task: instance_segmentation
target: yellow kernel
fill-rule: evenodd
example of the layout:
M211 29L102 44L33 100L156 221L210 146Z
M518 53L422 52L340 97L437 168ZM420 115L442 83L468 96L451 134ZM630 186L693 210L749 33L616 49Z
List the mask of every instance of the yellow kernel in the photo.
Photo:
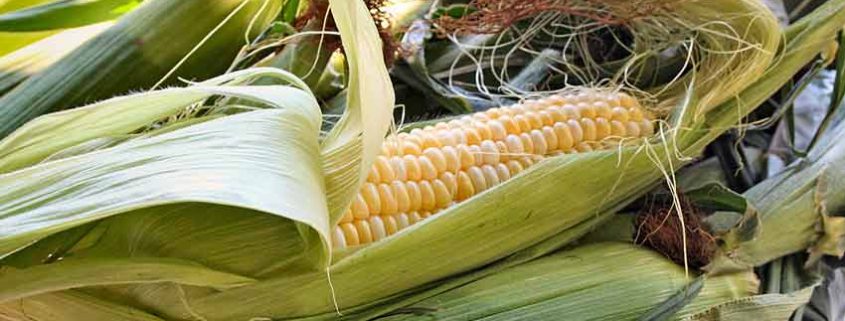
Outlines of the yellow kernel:
M403 141L401 144L401 149L400 151L402 155L418 155L422 152L420 146L410 141Z
M488 140L493 138L493 133L490 127L487 123L481 122L474 122L472 125L477 131L479 133L481 140Z
M500 182L504 182L510 179L511 177L511 172L508 166L502 163L498 163L500 164L496 164L496 169L495 167Z
M461 165L460 157L457 149L451 146L442 147L442 151L445 159L446 159L447 169L449 171L455 172L461 168L460 163Z
M369 224L370 230L372 234L373 241L377 241L384 238L388 235L383 221L380 216L372 216L369 220Z
M355 221L355 229L358 233L358 239L361 244L373 243L373 233L370 229L370 223L364 220Z
M507 166L509 170L511 177L515 176L518 173L524 170L523 164L516 160L511 160L507 162Z
M554 131L553 127L548 126L544 126L541 131L546 141L548 152L557 150L559 145L557 136Z
M574 142L580 142L584 140L584 132L582 126L578 121L573 119L566 122L569 129Z
M606 118L605 118L600 117L595 119L596 131L596 140L600 140L605 138L609 136L611 133L611 128L610 124Z
M398 230L401 230L411 225L408 215L404 213L400 213L393 216L397 222Z
M497 148L498 153L500 162L506 162L509 158L507 145L502 141L496 141L495 144Z
M420 166L421 172L421 178L424 180L431 180L437 178L439 172L433 163L428 157L424 156L418 157L418 162Z
M621 122L616 120L612 120L610 123L611 131L611 135L614 136L618 137L622 137L626 136L626 130L625 125Z
M459 144L458 140L460 135L456 135L455 131L449 130L442 130L437 132L436 137L440 143L444 146L453 146Z
M431 210L435 208L436 204L435 196L433 188L429 181L420 181L419 185L422 197L422 204L421 209L427 210Z
M619 95L618 93L619 99L620 105L621 105L628 108L640 107L639 104L636 99L629 95L624 93L620 93Z
M522 141L525 153L530 154L534 153L534 147L533 142L530 135L527 133L521 133L519 136Z
M574 139L570 130L570 126L564 123L556 123L553 128L555 133L558 145L558 149L566 151L572 148L574 144Z
M399 227L396 220L394 216L381 216L387 235L392 235L396 233L399 229Z
M581 118L581 127L584 133L584 141L595 141L597 138L597 131L595 122L589 118Z
M353 201L351 206L350 211L352 215L355 219L365 219L370 216L370 209L367 203L369 201L364 197L365 193L359 193ZM377 207L380 208L380 206Z
M501 140L505 138L507 134L507 130L503 123L498 120L493 120L487 123L491 131L492 137L495 140Z
M510 157L521 154L526 153L524 148L523 143L519 136L511 134L505 138L505 142Z
M456 201L461 201L467 199L471 197L475 194L475 190L471 179L465 171L461 171L456 174L457 183L458 189L457 187Z
M497 170L493 166L489 165L485 165L481 167L482 172L484 175L486 184L488 188L492 188L500 183L500 181Z
M416 181L421 179L422 175L420 165L417 157L410 155L406 155L403 157L405 168L407 175L407 180L411 180Z
M541 121L541 126L551 126L555 123L555 119L552 116L548 111L542 110L544 111L539 111L537 114Z
M361 244L357 229L353 223L345 223L340 225L341 228L344 235L345 240L347 246L355 246Z
M611 106L616 106L620 104L620 98L619 94L615 93L608 93L603 100Z
M378 156L375 161L374 166L378 172L379 181L373 181L373 183L384 182L389 182L396 179L395 174L389 160L387 156Z
M481 148L477 145L471 145L466 147L469 152L473 157L475 162L474 163L475 166L479 166L483 164L484 162Z
M629 108L629 117L631 121L635 121L638 122L643 120L644 118L643 112L638 108Z
M487 185L483 171L479 167L473 166L466 171L471 181L473 186L476 193L480 193L482 191L486 190L488 186Z
M475 158L466 145L460 145L457 149L460 160L461 169L465 169L475 164Z
M487 164L494 164L499 163L499 152L498 148L494 142L489 140L485 140L480 143L480 148L482 163Z
M442 145L439 140L436 139L436 137L429 133L424 133L420 135L423 142L422 146L424 149L431 148L437 148L442 147Z
M482 139L481 135L477 129L470 127L468 127L464 129L464 133L466 137L465 142L470 145L475 145L479 144L482 140Z
M588 103L582 102L577 105L579 111L582 117L582 119L585 118L593 118L597 117L597 114L594 106Z
M549 113L553 120L555 122L566 121L564 120L568 119L566 115L562 110L560 107L553 106L548 108L545 111Z
M629 113L627 109L620 107L614 107L612 110L612 119L615 120L622 122L627 122L629 119Z
M381 202L379 198L379 193L377 188L375 184L371 183L365 183L362 187L360 194L363 198L369 210L369 214L379 214L381 211ZM353 214L358 215L354 211Z
M447 188L450 194L451 195L455 195L457 194L458 186L457 180L455 174L454 174L450 172L445 172L440 175L439 180L443 182Z
M395 199L398 212L405 212L409 211L411 206L411 202L407 187L405 183L401 181L394 181L390 184L393 190L393 195Z
M440 130L448 130L449 128L449 126L447 124L443 122L439 122L434 125L434 128Z
M530 132L531 141L533 142L534 154L543 155L547 153L548 149L548 145L542 131L535 129Z
M610 106L607 102L601 101L597 101L593 103L593 107L594 107L596 111L597 117L601 117L606 119L610 119L612 116L612 112Z
M393 188L387 184L383 183L378 185L379 198L381 203L380 205L381 209L380 214L392 214L398 212L397 206L397 202L393 194Z
M456 144L466 144L467 139L467 135L463 129L455 128L450 131L452 136L455 143Z
M561 109L562 115L563 113L564 118L557 121L576 120L582 118L581 112L579 110L576 106L569 104L566 105L564 105Z
M626 130L627 135L630 137L640 137L640 128L638 122L629 121L624 123Z
M431 185L433 189L435 200L435 208L445 208L448 204L452 202L452 195L449 191L449 189L443 181L436 179L433 180Z
M531 130L532 126L527 117L526 118L527 113L523 115L517 115L513 118L519 127L519 133L526 132Z
M423 151L423 155L429 159L435 168L437 172L442 172L447 170L447 162L444 154L441 149L435 148L429 148Z
M538 129L542 127L544 122L539 113L540 112L530 112L525 114L525 116L529 122L530 124L530 129Z
M409 220L409 221L411 224L412 225L417 223L423 220L424 219L420 212L413 212L408 214Z
M498 119L502 124L506 130L508 134L518 134L521 130L519 125L512 117L508 116L503 116Z
M407 180L407 173L405 165L405 162L401 156L395 156L390 158L390 164L394 174L395 174L394 180L398 180L403 181ZM383 181L393 181L391 180L387 180L383 178Z
M411 181L406 182L406 186L409 197L410 204L408 209L411 211L420 209L422 206L422 193L418 183Z

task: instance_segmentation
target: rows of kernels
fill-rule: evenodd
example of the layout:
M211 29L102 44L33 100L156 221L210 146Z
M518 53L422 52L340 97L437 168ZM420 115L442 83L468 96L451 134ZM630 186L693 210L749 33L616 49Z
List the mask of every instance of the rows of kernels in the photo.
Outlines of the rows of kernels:
M374 242L391 235L411 225L459 202L505 181L536 162L533 157L521 157L520 160L512 160L506 163L473 165L456 173L446 172L431 181L423 180L418 182L410 181L405 182L395 181L389 185L385 183L365 183L359 195L341 219L333 234L333 243L335 247L355 246Z
M567 96L553 96L508 107L496 108L392 136L386 142L357 198L341 220L334 233L334 244L340 247L369 243L390 235L453 204L464 200L504 181L536 162L538 156L577 152L585 152L614 146L613 142L604 142L607 138L643 137L653 134L653 125L633 98L624 94L614 95L579 94Z

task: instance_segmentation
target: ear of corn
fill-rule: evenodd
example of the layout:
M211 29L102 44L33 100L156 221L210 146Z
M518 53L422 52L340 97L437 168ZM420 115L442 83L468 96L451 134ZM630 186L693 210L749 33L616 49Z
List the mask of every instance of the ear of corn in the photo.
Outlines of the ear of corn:
M339 248L367 244L384 238L445 209L508 180L546 157L620 147L623 141L650 137L654 132L654 125L648 112L640 106L634 98L626 94L602 93L588 90L577 95L555 96L525 102L519 105L497 108L419 129L388 138L353 203L345 212L332 234L334 246Z
M263 1L245 1L229 0L210 2L200 0L182 1L161 0L146 4L124 17L113 27L93 39L59 61L43 72L32 77L0 99L0 137L4 137L26 122L44 113L80 106L90 102L135 90L148 89L164 77L172 68L221 23L226 21L177 71L165 84L173 84L180 78L200 80L226 70L240 47L245 44L244 36L255 15L259 16L251 30L255 33L260 32L278 11L281 4L277 1L272 1L260 12ZM225 18L237 10L230 20Z

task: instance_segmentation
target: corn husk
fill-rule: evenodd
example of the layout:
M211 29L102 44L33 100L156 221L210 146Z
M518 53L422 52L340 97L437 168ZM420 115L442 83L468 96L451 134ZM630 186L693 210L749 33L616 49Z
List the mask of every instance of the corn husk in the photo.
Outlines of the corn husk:
M386 313L383 320L588 320L638 320L652 309L684 289L690 283L682 268L651 251L624 243L597 243L553 254L510 268ZM756 293L758 284L753 272L744 272L720 277L707 278L696 296L670 319L679 319L699 312L712 305L724 303Z
M845 146L840 142L845 136L845 123L839 123L828 131L808 155L779 174L763 181L743 194L750 207L736 226L721 238L725 241L710 268L714 272L740 269L758 266L788 254L803 251L810 252L810 257L806 263L811 265L824 255L843 256L845 252L845 218L840 216L845 208L845 197L836 192L842 188L838 185L845 179L845 168L839 165L845 160Z
M737 299L732 301L719 304L685 318L682 320L695 321L734 321L749 320L772 321L788 320L792 316L796 309L809 301L812 292L811 288L787 294L766 294Z
M75 28L116 19L140 5L140 0L95 0L93 1L62 1L28 7L6 13L0 12L0 30L7 32L28 32Z
M82 109L42 117L3 141L2 187L15 188L0 205L0 255L7 270L0 278L0 295L6 316L36 305L50 312L75 303L81 312L61 315L63 320L78 320L95 311L114 314L140 311L146 316L184 320L247 320L251 318L337 318L336 311L364 310L373 305L424 289L428 284L498 261L523 262L557 249L586 232L653 185L684 162L675 154L695 155L711 140L749 111L786 80L775 77L747 95L736 82L698 104L695 77L685 79L691 94L675 100L684 102L670 120L670 124L690 124L695 131L666 132L645 147L625 147L620 150L561 156L549 159L505 183L380 242L356 251L332 252L326 235L353 197L380 148L391 119L393 96L375 29L363 2L331 0L350 70L346 112L337 126L315 147L320 116L305 90L282 86L220 87L220 82L239 80L255 70L182 91L173 89L109 101ZM736 74L761 72L769 66L780 40L774 20L757 1L732 1L729 7L740 11L725 23L746 32L744 41L758 44L761 49L738 52ZM205 99L209 93L231 95L249 103L249 107L279 107L207 120L156 135L133 137L142 124ZM115 146L87 153L87 144L98 139L124 140ZM696 6L719 8L719 3L679 2L692 15ZM779 66L777 73L789 73L801 68L802 60ZM141 273L122 273L128 263L149 267ZM688 21L711 21L726 16L718 11ZM819 30L802 35L811 39L828 39L831 35ZM85 126L69 135L54 126ZM135 110L141 104L159 106L142 118L147 109ZM841 16L818 23L841 26ZM699 71L715 78L723 68ZM716 102L738 94L740 98L721 105ZM71 149L67 158L49 156ZM558 187L576 185L582 187L561 192ZM134 116L104 117L130 112ZM273 74L265 70L251 76ZM197 281L192 275L209 275ZM115 276L104 283L103 275Z
M88 103L131 91L148 89L159 81L236 9L236 14L224 24L168 78L166 84L176 83L179 77L192 80L201 80L226 70L241 46L245 44L245 34L248 29L255 33L261 32L278 11L281 4L271 1L267 7L259 0L240 1L234 0L216 1L210 4L206 1L182 1L156 0L142 6L122 18L116 25L68 55L46 70L31 78L0 99L0 137L4 137L26 122L44 113L80 106Z
M33 75L42 71L84 43L102 32L111 26L112 21L63 31L8 54L0 57L0 97Z

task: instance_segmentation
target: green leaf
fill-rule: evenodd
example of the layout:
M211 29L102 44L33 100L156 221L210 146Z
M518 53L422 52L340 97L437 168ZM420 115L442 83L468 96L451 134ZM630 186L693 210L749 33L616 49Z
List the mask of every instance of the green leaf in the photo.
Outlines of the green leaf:
M0 15L0 31L26 32L73 28L110 20L117 18L141 4L141 0L60 0L46 4L7 13Z
M160 0L147 3L121 18L117 24L95 37L42 72L33 76L0 98L0 138L8 135L26 122L46 113L77 107L132 91L146 90L160 82L164 85L177 84L179 78L198 81L210 78L226 70L239 50L245 43L244 37L251 24L256 24L251 30L257 34L277 14L281 4L271 0L261 13L262 1L225 0L210 2L202 0Z

